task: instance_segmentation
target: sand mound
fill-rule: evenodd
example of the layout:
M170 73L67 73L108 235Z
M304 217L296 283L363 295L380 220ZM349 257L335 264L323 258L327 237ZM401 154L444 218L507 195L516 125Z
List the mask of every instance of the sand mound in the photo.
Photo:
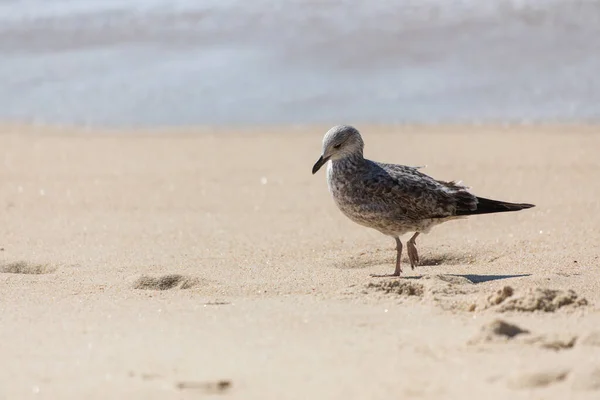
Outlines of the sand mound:
M477 311L490 310L501 313L506 312L554 312L560 309L572 309L588 305L587 301L572 290L557 290L542 288L530 288L518 293L510 286L505 286L490 295L481 296L479 287L466 277L450 275L431 275L421 277L417 280L411 279L386 280L368 283L363 293L374 290L387 294L405 296L417 296L432 302L446 310L453 311ZM562 344L556 344L557 347L570 346L568 340ZM551 338L548 346L553 347Z
M19 261L0 265L0 273L25 274L47 274L52 273L56 271L56 267L50 266L50 265L30 263L25 261Z
M466 277L453 275L429 275L422 278L424 284L426 289L426 297L430 299L433 303L445 310L452 311L468 311L468 305L464 300L465 295L476 293L477 291L476 285Z
M466 311L468 305L460 298L464 295L471 294L476 291L475 285L469 280L463 277L450 275L429 275L413 279L384 280L369 283L366 286L365 294L373 290L390 295L409 297L413 296L425 299L447 310L455 310Z
M133 284L133 289L150 290L167 290L176 288L183 289L188 289L198 285L199 281L197 278L189 277L177 274L170 274L156 277L143 275L136 280Z
M468 342L471 344L490 343L501 342L505 342L521 334L528 334L529 331L518 326L498 319L487 324L483 325L479 334Z
M434 275L423 276L423 280L430 280L433 282L441 282L446 283L452 285L472 285L473 283L471 280L463 276L449 275L438 274Z
M556 290L536 288L530 289L522 295L517 297L510 297L499 305L498 311L501 312L511 311L530 312L536 311L553 312L563 307L568 306L578 307L588 305L587 300L578 296L573 290Z
M508 322L498 319L493 321L482 326L481 331L472 339L467 343L471 345L494 343L506 343L510 342L517 344L533 345L542 348L556 351L570 349L574 347L577 340L577 336L568 334L562 335L555 334L547 335L532 335L530 331Z
M386 281L372 282L366 285L367 289L369 289L383 292L386 294L394 294L402 296L415 296L422 297L424 294L424 287L422 284L404 280L384 280Z
M439 300L444 297L468 294L473 291L473 284L469 279L460 276L446 275L431 275L429 276L424 276L423 279L427 286L427 292L433 296L434 300Z
M487 298L487 302L490 306L494 306L500 304L510 297L513 296L514 292L513 288L509 286L504 286L503 288L499 290L495 293L491 295Z
M573 290L556 290L540 288L533 288L527 289L523 294L515 294L515 290L511 286L506 286L486 298L478 304L474 304L470 307L470 311L489 309L490 308L498 312L506 312L510 311L525 312L532 312L536 311L549 312L553 312L561 308L566 307L574 308L584 306L588 304L586 299L578 296Z

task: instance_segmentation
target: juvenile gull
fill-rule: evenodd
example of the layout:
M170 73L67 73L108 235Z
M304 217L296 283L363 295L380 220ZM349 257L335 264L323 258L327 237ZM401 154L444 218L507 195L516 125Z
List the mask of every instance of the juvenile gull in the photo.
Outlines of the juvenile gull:
M403 246L399 237L407 232L415 232L407 242L407 250L412 270L418 264L419 258L415 241L420 233L428 233L434 226L447 221L472 215L521 210L534 207L534 204L504 202L478 197L470 193L466 187L454 182L438 181L418 171L419 167L414 167L376 162L363 158L364 143L357 129L351 126L341 125L332 128L325 134L321 156L312 168L313 175L329 161L327 169L327 180L329 189L338 208L351 220L361 225L378 230L382 233L395 239L397 254L395 272L390 276L399 276L402 272L400 260Z

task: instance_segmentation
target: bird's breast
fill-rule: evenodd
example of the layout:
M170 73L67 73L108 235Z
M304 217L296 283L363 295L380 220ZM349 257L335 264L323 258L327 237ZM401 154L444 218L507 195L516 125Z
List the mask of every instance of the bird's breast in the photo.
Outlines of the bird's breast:
M327 179L329 190L338 208L348 217L359 224L370 225L380 212L377 208L376 204L372 199L368 198L368 194L360 188L364 187L356 175L349 177L334 168L329 164L327 172Z
M391 202L386 202L376 193L365 186L360 169L341 168L330 163L327 170L327 181L330 192L338 208L343 214L354 222L377 230L387 235L394 235L401 234L411 229L413 224L403 216L399 206Z

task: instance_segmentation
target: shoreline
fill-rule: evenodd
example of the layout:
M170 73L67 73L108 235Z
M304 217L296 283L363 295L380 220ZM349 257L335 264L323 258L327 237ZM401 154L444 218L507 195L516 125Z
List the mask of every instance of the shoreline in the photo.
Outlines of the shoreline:
M184 126L129 126L113 127L97 125L35 123L16 121L0 121L0 135L14 133L60 133L64 130L71 134L133 134L137 136L146 134L159 135L182 135L216 133L223 134L272 134L288 131L292 132L321 130L325 132L332 126L339 124L348 124L366 129L365 134L371 131L377 133L389 132L394 130L403 131L415 130L423 133L443 131L447 134L463 131L463 133L473 133L477 131L502 130L517 131L528 129L540 130L559 134L566 129L595 133L600 131L600 122L567 122L563 123L547 122L508 122L436 123L397 123L393 124L381 123L377 124L357 121L352 122L342 121L327 123L293 124L203 124Z

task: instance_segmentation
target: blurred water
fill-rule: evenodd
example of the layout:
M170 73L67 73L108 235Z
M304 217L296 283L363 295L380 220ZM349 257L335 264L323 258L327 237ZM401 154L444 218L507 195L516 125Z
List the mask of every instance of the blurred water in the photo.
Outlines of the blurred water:
M600 121L600 0L379 0L303 0L0 0L0 120L11 120L102 125L168 125L262 123L367 122L576 121Z

